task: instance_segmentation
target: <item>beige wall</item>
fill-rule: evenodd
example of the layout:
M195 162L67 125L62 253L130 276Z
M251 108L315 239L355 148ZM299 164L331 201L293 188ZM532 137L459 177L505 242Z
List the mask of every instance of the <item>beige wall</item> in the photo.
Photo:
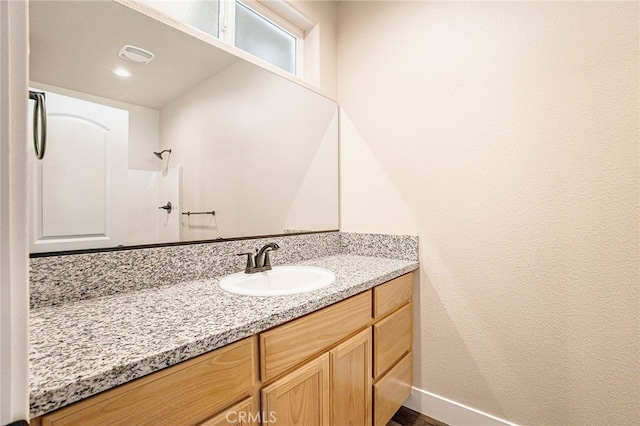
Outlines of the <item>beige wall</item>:
M309 19L317 25L306 35L305 46L305 71L304 79L318 88L320 93L332 99L336 99L337 84L336 75L336 13L337 7L334 1L322 0L318 1L300 0L291 0L290 4Z
M491 3L419 2L340 2L338 8L338 98L341 105L341 230L350 231L419 234L421 261L416 345L415 386L515 423L531 425L637 424L640 420L638 175L639 163L639 100L639 3L533 2Z

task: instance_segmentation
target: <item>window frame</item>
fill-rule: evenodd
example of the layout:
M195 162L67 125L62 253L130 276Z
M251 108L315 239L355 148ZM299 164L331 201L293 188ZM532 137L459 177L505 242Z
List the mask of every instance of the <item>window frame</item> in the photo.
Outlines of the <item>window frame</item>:
M295 73L290 73L300 78L304 77L304 41L306 34L305 30L300 28L271 10L262 3L256 0L219 0L219 25L218 38L222 41L235 47L235 27L236 23L235 14L235 7L237 2L258 15L276 27L289 34L296 39L295 64ZM278 3L283 3L284 7L290 8L292 13L299 13L282 0ZM308 22L308 18L299 15Z
M313 38L308 44L306 38L315 31L318 25L296 9L288 0L217 0L218 10L218 34L216 35L191 25L181 20L176 16L156 7L143 0L112 0L124 4L136 4L132 8L156 19L163 20L167 23L174 22L174 26L182 31L192 35L201 34L216 40L216 41L239 50L257 60L274 67L282 72L305 81L305 64L310 56L317 54L317 44ZM293 73L257 56L237 47L235 43L235 12L236 2L240 4L276 27L290 35L295 39L296 46L295 53L295 72ZM311 71L312 75L314 67L312 63Z

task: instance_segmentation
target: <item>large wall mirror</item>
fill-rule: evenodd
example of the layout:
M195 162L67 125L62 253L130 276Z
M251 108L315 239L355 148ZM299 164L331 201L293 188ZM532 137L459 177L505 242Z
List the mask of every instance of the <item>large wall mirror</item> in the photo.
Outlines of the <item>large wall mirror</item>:
M319 94L121 3L105 1L30 1L30 90L45 93L47 112L47 146L43 161L31 156L30 185L31 253L38 253L231 238L301 232L333 230L338 228L338 129L337 104ZM155 55L146 66L118 57L124 46L132 46L125 55ZM131 74L127 77L114 73L120 66Z

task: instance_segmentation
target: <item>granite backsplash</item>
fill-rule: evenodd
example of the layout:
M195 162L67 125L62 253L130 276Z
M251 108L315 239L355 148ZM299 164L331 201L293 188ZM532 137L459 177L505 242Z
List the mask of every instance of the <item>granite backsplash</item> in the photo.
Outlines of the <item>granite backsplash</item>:
M235 254L251 252L268 242L275 241L281 248L271 254L272 265L289 264L310 259L338 254L348 254L414 261L418 261L418 236L331 232L310 234L168 246L79 254L60 255L30 258L30 304L32 309L99 297L191 281L217 277L240 271L244 268L245 258Z

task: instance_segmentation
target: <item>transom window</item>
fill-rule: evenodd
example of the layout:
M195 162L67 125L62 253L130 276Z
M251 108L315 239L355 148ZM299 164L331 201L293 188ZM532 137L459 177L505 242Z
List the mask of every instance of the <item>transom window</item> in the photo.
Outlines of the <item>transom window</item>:
M302 76L304 31L255 0L138 0L183 23L220 39L295 75ZM307 19L282 1L279 8L288 7L290 14L299 14L302 22Z

